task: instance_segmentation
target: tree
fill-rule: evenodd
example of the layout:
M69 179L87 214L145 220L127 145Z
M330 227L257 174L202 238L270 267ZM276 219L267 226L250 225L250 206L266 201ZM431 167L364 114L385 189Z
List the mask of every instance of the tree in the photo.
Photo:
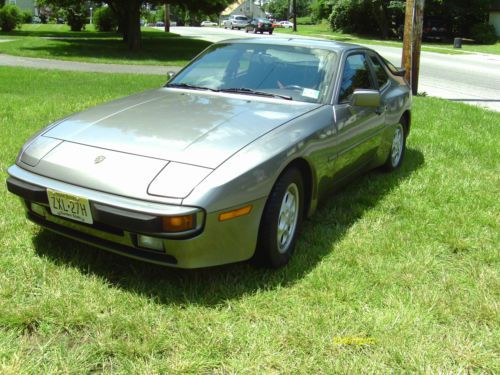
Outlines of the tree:
M362 34L376 34L384 38L397 34L398 27L403 24L403 19L405 4L405 0L334 0L329 20L333 29ZM429 17L435 17L440 19L452 35L469 36L474 25L487 22L488 13L493 0L426 0L424 20Z
M328 18L331 13L334 2L334 0L313 0L310 7L311 18L313 22L318 23L322 20Z
M290 19L292 9L291 4L291 0L274 0L267 4L267 11L272 14L274 18L279 19ZM311 0L296 0L297 9L296 10L296 16L300 17L308 15L310 11Z
M141 39L140 20L141 8L146 2L146 0L103 0L113 11L118 19L118 31L122 34L124 42L126 42L130 50L137 51L141 49ZM197 11L209 14L222 11L231 0L171 0L171 4L185 7L188 10L196 12ZM43 5L54 6L62 8L69 8L73 6L86 4L87 2L83 0L37 0L39 5ZM152 3L160 5L164 4L162 0L147 1L150 5Z

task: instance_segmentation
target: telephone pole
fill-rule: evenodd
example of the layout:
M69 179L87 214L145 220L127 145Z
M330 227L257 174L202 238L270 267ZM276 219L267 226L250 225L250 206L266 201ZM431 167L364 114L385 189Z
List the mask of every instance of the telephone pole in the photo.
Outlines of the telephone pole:
M414 95L418 94L418 84L420 64L420 57L422 36L424 7L425 0L406 0L405 21L403 43L402 65L406 71L405 77L410 84Z

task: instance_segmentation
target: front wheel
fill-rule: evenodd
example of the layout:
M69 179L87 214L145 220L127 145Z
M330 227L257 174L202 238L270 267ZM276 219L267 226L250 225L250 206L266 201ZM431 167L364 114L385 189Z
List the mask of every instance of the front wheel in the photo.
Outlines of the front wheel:
M406 148L406 139L405 130L403 124L398 123L394 130L392 138L391 148L387 159L384 165L384 169L389 172L399 168L402 163L404 156Z
M256 253L256 258L262 264L269 267L276 268L286 265L293 254L299 230L302 223L304 200L304 183L301 173L296 168L292 168L285 171L276 182L269 196L264 209L259 229L258 242Z

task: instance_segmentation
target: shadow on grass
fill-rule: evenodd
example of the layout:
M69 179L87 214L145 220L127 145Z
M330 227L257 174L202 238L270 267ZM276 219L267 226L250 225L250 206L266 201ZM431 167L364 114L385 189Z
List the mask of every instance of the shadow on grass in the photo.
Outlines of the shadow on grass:
M122 40L122 35L115 32L107 32L85 31L77 32L54 29L55 30L15 30L8 32L0 31L0 36L11 37L18 37L27 36L29 37L56 38L95 39L115 39ZM171 38L180 37L180 34L171 33L167 33L157 30L141 30L142 38L166 39Z
M30 45L18 47L20 50L31 51L42 57L65 58L89 58L113 60L123 60L125 59L133 61L154 60L165 62L184 60L189 61L205 48L211 44L202 40L179 38L149 38L143 39L143 46L141 50L136 52L129 51L126 46L121 40L115 39L88 39L70 38L68 39L55 39L45 45Z
M311 220L306 221L293 258L287 266L278 270L269 270L255 267L249 262L196 270L178 270L145 263L103 251L54 234L44 229L34 239L35 248L38 254L59 265L75 267L83 274L93 275L116 287L139 294L163 304L195 304L215 306L227 300L262 291L271 290L277 287L291 285L305 276L342 240L349 228L401 183L424 164L423 153L414 149L407 149L405 162L401 169L391 174L374 171L349 183L346 187L324 203Z
M0 33L1 36L22 37L13 40L12 45L4 47L4 52L16 55L16 50L27 56L61 59L93 59L111 62L115 61L120 62L126 60L132 62L140 62L152 60L164 63L188 61L212 43L201 40L181 37L175 34L152 31L142 31L142 38L143 48L136 52L129 51L119 34L113 33L84 32L80 33L71 32L31 31L17 31L10 33ZM27 36L33 38L21 38Z

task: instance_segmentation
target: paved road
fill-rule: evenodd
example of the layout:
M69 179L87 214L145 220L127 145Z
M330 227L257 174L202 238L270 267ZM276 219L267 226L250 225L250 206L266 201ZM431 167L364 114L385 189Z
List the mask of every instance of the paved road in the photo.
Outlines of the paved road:
M430 52L422 52L421 63L421 70L419 86L419 92L424 92L428 95L481 106L500 111L500 55L472 54L448 55ZM242 31L211 27L207 28L183 27L173 27L172 32L188 37L198 38L214 42L231 38L259 37L270 38L283 37L283 34L277 33L272 35L248 34ZM397 66L401 65L401 48L370 45L369 47L374 49L392 62ZM304 38L298 35L293 37Z

